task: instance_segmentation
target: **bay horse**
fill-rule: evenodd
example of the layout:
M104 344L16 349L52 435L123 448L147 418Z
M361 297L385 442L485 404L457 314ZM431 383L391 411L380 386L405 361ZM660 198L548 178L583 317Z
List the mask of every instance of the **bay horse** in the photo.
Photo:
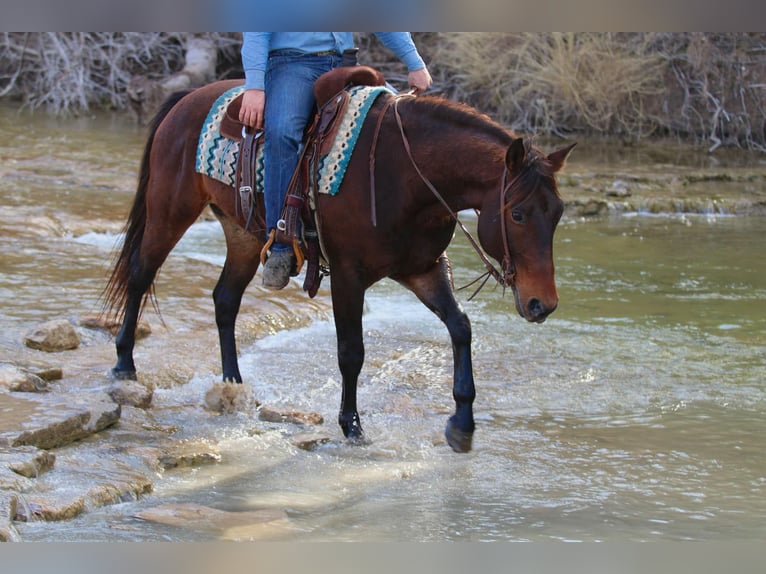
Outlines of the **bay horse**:
M456 229L456 212L468 209L478 210L478 244L502 266L492 274L513 292L517 312L529 322L540 323L558 306L552 253L553 235L564 208L554 176L563 166L574 144L546 155L539 149L470 107L435 96L403 97L392 106L387 100L398 96L383 94L370 109L337 195L320 195L318 201L323 245L331 272L331 296L337 340L337 359L342 379L339 425L350 441L362 441L363 432L357 408L357 382L364 360L362 316L365 290L387 276L407 288L446 325L454 354L453 395L456 407L446 425L446 441L457 453L471 450L474 427L473 406L475 392L471 353L472 332L469 318L454 295L451 269L446 250ZM226 80L170 96L153 119L143 155L135 198L125 228L125 238L105 291L106 307L123 319L116 340L117 361L110 374L118 379L136 379L133 351L136 326L145 301L153 294L154 277L171 250L208 204L222 225L227 249L223 270L213 292L224 382L242 383L235 342L235 323L244 291L258 270L260 252L267 239L263 230L245 231L246 222L230 186L195 172L195 152L202 124L216 98L242 81ZM371 148L374 138L374 184L377 190L376 222L371 221Z

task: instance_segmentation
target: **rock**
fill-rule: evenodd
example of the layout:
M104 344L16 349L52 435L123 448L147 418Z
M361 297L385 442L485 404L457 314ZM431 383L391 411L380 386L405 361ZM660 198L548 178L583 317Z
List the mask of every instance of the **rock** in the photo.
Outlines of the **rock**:
M29 445L44 449L55 448L81 439L98 432L116 423L120 416L121 408L102 393L72 393L62 397L51 397L45 398L34 395L13 395L0 393L0 412L4 413L0 423L0 446L9 446L13 447Z
M627 197L631 196L631 192L629 188L627 183L623 180L617 179L612 182L612 186L606 190L606 195L610 197Z
M0 492L9 491L21 492L32 487L34 482L33 480L25 477L13 471L6 465L0 464ZM8 450L4 450L3 452L8 452Z
M206 408L212 411L220 413L231 413L245 411L255 404L256 407L258 402L254 402L251 386L247 385L230 382L215 383L207 392L204 400Z
M20 542L21 538L13 524L13 521L17 513L18 501L18 496L16 493L0 491L0 542Z
M79 320L79 325L85 328L101 330L109 332L112 336L116 336L121 327L121 322L113 318L109 318L103 315L84 315ZM142 339L148 337L152 332L150 324L142 320L138 322L135 335L136 340Z
M63 371L61 367L42 366L36 365L31 365L26 368L31 372L45 381L49 382L63 379Z
M608 212L609 207L606 201L595 199L576 199L567 204L567 211L574 212L575 215L587 217L600 215Z
M29 478L35 478L54 467L56 457L53 453L30 446L22 446L4 451L0 451L0 463L19 475Z
M214 464L220 462L221 456L215 447L205 443L184 443L173 447L159 457L159 462L163 469L169 469L183 467L195 467L208 464Z
M127 455L116 448L90 445L88 451L73 445L59 451L54 469L34 481L34 487L25 489L23 496L27 503L27 508L19 508L16 520L34 520L57 521L74 518L86 510L137 499L153 490L153 478L156 472L141 457Z
M131 406L143 409L149 408L153 398L153 388L138 381L126 380L118 382L109 389L108 393L114 402L120 405L127 406Z
M48 390L48 382L40 377L20 367L6 363L0 363L0 390L15 392L44 392Z
M133 516L142 520L200 531L216 533L226 540L260 540L276 538L285 534L290 530L289 521L286 513L280 509L265 509L252 511L230 512L196 504L165 504L141 512Z
M283 422L297 424L319 425L324 423L323 418L320 414L311 412L303 412L286 408L263 406L259 412L259 419L263 421L272 422Z
M54 320L42 324L24 338L25 345L33 349L49 352L56 352L75 349L80 345L80 338L72 324L66 320Z
M293 436L291 439L291 443L298 448L308 451L312 451L320 445L330 441L330 437L326 435L315 433L302 433Z

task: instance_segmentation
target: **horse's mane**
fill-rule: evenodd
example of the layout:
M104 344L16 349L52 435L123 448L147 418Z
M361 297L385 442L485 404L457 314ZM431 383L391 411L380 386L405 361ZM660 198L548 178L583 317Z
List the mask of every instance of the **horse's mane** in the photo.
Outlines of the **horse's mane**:
M413 100L413 105L427 107L436 118L457 126L472 128L502 143L504 151L512 140L519 136L511 130L501 125L489 116L466 104L435 95L424 95ZM553 169L545 154L535 145L532 138L524 138L525 154L524 164L516 182L510 191L509 198L509 203L517 204L525 199L536 189L544 179L553 180ZM549 181L551 188L558 194L555 182Z
M414 100L415 105L427 107L432 110L435 116L452 124L467 127L474 127L478 130L484 131L501 141L506 145L516 136L513 132L499 124L489 116L466 104L435 95L423 95Z

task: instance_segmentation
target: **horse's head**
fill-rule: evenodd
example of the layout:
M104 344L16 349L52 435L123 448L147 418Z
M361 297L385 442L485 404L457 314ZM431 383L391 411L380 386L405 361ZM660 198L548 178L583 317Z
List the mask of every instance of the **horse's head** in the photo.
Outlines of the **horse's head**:
M554 231L563 212L564 206L558 192L554 174L560 170L575 144L546 155L518 137L511 142L505 157L506 169L497 193L488 193L482 207L478 224L479 239L485 251L502 264L506 284L512 287L518 313L530 322L543 322L558 306L558 296L555 283L552 249Z

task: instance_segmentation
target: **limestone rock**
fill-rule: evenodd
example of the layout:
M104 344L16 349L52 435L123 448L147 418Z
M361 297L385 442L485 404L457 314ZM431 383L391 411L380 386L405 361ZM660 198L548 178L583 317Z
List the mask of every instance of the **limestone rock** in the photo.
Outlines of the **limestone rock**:
M125 406L131 406L143 409L149 408L152 402L154 390L151 386L143 384L141 382L129 380L124 380L118 382L109 389L109 395L115 403Z
M5 466L17 474L29 478L35 478L54 467L56 457L53 453L30 446L24 446L6 450L0 450L0 465Z
M42 378L20 367L6 363L0 363L0 390L15 392L44 392L48 390L48 382Z
M146 510L135 515L136 518L157 523L207 532L217 533L221 538L229 540L262 540L278 538L288 533L290 529L289 521L286 513L280 509L266 509L251 511L229 512L197 504L165 504Z
M56 352L75 349L80 345L80 338L73 325L68 321L63 319L50 321L42 324L25 336L24 343L30 348L47 352Z
M31 364L25 367L27 370L47 382L63 379L63 371L61 367L48 366L44 365Z
M116 336L121 327L121 322L113 318L108 318L102 315L84 315L79 320L79 325L86 328L101 330L109 332L112 336ZM148 337L152 332L151 325L147 322L143 320L138 322L135 335L136 340L142 339Z
M150 468L141 457L126 455L113 447L96 446L86 450L73 444L58 451L55 468L34 481L34 488L27 488L23 495L27 503L26 508L19 508L17 520L34 520L57 521L74 518L86 510L137 499L153 490L154 469Z
M221 458L220 454L215 447L205 443L182 443L169 449L159 457L160 464L165 470L169 469L183 467L195 467L208 464L214 464L220 462Z
M283 422L297 424L319 425L324 423L323 418L320 414L312 412L303 412L288 408L273 407L267 406L263 406L259 412L259 419L268 422Z
M15 447L29 445L44 449L55 448L81 439L98 432L114 424L119 420L121 408L102 393L74 393L61 397L43 397L36 395L13 395L0 393L0 412L5 413L0 422L0 445Z
M213 385L207 392L205 396L205 407L212 411L220 413L230 413L247 411L253 404L258 405L254 400L251 387L247 385L230 382L221 382Z
M330 441L330 437L324 434L312 433L301 433L294 435L291 439L291 443L298 448L308 451L313 451L320 445Z
M4 492L0 491L0 542L19 542L21 539L17 531L13 525L13 521L17 513L18 497L15 493L9 492Z

